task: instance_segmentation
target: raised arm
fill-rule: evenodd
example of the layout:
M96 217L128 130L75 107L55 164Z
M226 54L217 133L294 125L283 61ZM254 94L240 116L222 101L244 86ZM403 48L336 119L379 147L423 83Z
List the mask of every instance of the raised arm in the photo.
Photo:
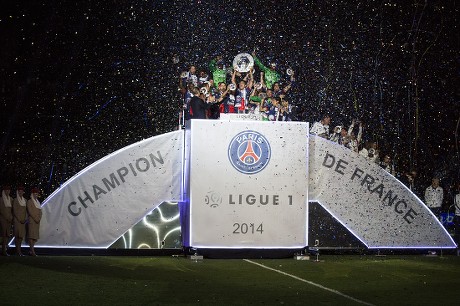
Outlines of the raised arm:
M231 81L233 85L234 84L236 87L236 71L237 70L233 69L232 77Z
M361 122L359 124L357 139L358 143L360 143L362 139L363 126Z
M250 90L252 88L254 83L253 72L253 68L251 68L248 74L249 78L248 76L248 81L247 86Z
M265 71L269 70L269 68L263 65L263 64L260 60L256 55L254 51L252 54L254 61L255 65L257 65L259 69L265 72Z
M290 77L290 81L289 81L288 85L283 88L283 91L286 93L290 90L295 82L294 71L292 71L292 73Z

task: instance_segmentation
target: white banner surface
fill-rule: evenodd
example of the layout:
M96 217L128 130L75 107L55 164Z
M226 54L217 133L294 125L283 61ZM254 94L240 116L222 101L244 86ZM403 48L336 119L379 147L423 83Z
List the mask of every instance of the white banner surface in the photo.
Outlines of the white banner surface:
M399 181L376 164L371 164L364 158L341 146L317 136L310 136L309 185L310 201L318 202L369 248L422 248L455 247L455 243L445 229L427 207Z
M191 120L190 191L190 245L195 247L218 248L294 248L307 246L308 152L308 124L297 122L276 122Z
M165 200L179 200L182 171L183 131L176 131L147 139L121 149L92 164L73 177L43 202L43 217L40 228L40 238L36 246L45 247L79 247L106 248L133 226L144 216Z

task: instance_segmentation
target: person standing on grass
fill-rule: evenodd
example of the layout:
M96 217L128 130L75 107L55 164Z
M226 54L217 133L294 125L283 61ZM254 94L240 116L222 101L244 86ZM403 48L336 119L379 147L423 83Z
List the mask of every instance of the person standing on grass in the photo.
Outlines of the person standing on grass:
M33 256L37 256L34 247L36 243L39 238L39 230L42 213L41 207L40 203L38 199L39 189L37 188L32 188L31 193L31 198L27 202L27 212L29 217L28 220L28 229L27 236L29 243L30 248L29 255Z
M22 242L24 239L26 232L26 224L25 226L27 214L26 203L27 201L24 196L24 187L17 187L17 195L13 202L13 226L14 230L13 231L16 250L16 254L19 256L23 256L21 249Z
M13 217L12 212L12 204L13 200L10 196L10 187L5 185L2 189L2 194L0 198L0 224L2 243L2 251L1 256L10 256L7 252L7 247L8 239L10 238L12 221Z

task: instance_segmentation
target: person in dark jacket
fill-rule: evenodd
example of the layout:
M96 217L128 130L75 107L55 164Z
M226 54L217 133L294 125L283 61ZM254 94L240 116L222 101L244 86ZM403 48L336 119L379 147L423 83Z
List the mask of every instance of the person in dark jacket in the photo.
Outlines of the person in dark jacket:
M206 97L206 93L204 92L203 87L200 91L197 87L192 90L193 96L190 101L191 115L191 119L207 119L207 114L206 112L209 108L211 104L205 102Z

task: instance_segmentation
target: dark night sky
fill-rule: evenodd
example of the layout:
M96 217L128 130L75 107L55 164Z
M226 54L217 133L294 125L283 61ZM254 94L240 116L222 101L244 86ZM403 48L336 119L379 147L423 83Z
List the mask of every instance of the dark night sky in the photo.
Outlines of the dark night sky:
M10 1L0 9L0 101L1 105L0 150L0 184L39 186L46 196L77 172L108 153L139 140L176 129L181 104L177 88L177 77L190 63L206 69L208 61L220 53L229 65L236 54L255 50L263 62L276 61L281 72L290 66L296 71L298 83L291 96L291 102L297 106L297 120L314 122L325 112L332 114L332 125L349 124L354 117L366 121L365 139L378 141L382 152L394 155L399 172L415 166L426 179L435 173L447 180L458 179L458 143L455 139L460 112L458 89L459 65L458 5L453 1L228 1L223 4L216 1L39 1ZM176 53L181 61L175 65L170 58Z

